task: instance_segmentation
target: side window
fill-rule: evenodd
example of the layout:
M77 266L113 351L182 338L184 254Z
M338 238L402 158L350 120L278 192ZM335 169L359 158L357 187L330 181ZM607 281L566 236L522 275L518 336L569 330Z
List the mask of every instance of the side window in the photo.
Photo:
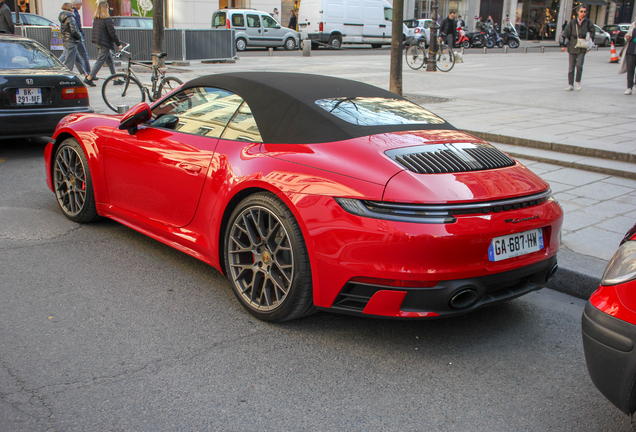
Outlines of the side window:
M139 22L139 26L144 29L153 29L153 20L149 19L140 19Z
M242 14L237 13L232 15L232 26L237 27L245 27L245 19L243 14Z
M253 28L260 28L260 19L258 15L254 15L248 14L247 17L247 21L248 27Z
M223 139L232 140L254 142L262 142L261 136L250 108L245 102L243 102L236 114L225 130L222 136Z
M135 19L120 19L119 26L124 27L137 27L137 20Z
M241 97L225 90L207 87L197 87L181 91L165 100L153 109L153 127L165 127L169 124L173 125L175 130L184 133L219 138L243 101Z
M388 21L392 21L393 10L394 9L385 7L384 10L385 20Z
M28 18L29 25L34 25L47 26L51 25L49 21L41 17L37 16L29 16Z
M262 17L263 22L263 26L266 28L275 28L279 27L279 25L277 21L270 16L264 15Z
M226 16L225 12L217 12L213 15L212 22L212 27L225 27L226 25Z

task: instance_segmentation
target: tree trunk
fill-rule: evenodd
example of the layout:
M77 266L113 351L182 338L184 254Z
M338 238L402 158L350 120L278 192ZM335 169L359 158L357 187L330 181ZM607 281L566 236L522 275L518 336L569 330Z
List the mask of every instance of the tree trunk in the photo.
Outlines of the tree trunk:
M164 45L164 0L155 0L153 14L153 52L158 54L162 52ZM156 57L153 56L153 65L165 66L165 58L160 60Z
M391 63L390 66L390 85L389 90L394 93L402 96L402 68L403 46L402 40L403 36L403 14L404 0L394 0L393 6L392 25Z

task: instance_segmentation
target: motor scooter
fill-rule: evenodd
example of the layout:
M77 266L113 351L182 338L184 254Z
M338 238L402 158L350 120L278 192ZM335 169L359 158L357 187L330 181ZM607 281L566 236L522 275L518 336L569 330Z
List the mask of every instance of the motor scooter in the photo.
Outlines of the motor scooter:
M501 37L504 43L513 49L520 47L520 39L516 30L509 22L504 28Z
M455 46L457 47L470 48L471 45L470 40L467 36L466 33L462 27L461 27L457 29L457 36L455 42Z
M469 33L465 34L469 41L469 47L474 48L480 48L486 45L487 36L486 38L486 32L482 30L479 30L474 32Z

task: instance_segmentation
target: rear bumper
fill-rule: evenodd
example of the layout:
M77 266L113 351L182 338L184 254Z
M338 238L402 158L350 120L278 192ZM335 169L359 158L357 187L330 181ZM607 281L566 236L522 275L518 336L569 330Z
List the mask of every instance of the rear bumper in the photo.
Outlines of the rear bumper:
M636 349L634 349L636 342L636 326L613 317L601 311L588 302L585 308L582 318L582 330L583 344L588 371L593 383L606 398L626 414L630 414L636 411Z
M4 109L0 110L0 121L3 125L0 134L0 139L42 136L51 136L60 120L69 114L84 113L94 113L93 107L87 106L79 106L77 107L51 108L23 109Z

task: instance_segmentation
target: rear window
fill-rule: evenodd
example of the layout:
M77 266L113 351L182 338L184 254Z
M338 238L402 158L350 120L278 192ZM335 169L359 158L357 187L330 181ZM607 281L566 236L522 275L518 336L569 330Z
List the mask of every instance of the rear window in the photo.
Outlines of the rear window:
M416 28L417 26L417 22L415 21L407 20L403 21L403 22L407 28L411 28L409 29Z
M0 69L60 69L64 67L53 55L35 43L27 41L0 41Z
M213 14L212 21L212 27L224 27L226 24L226 16L225 12L216 12Z
M409 101L395 99L358 97L356 98L337 98L323 99L316 101L317 105L342 120L355 125L364 126L399 125L408 124L443 124L445 121L426 109Z

